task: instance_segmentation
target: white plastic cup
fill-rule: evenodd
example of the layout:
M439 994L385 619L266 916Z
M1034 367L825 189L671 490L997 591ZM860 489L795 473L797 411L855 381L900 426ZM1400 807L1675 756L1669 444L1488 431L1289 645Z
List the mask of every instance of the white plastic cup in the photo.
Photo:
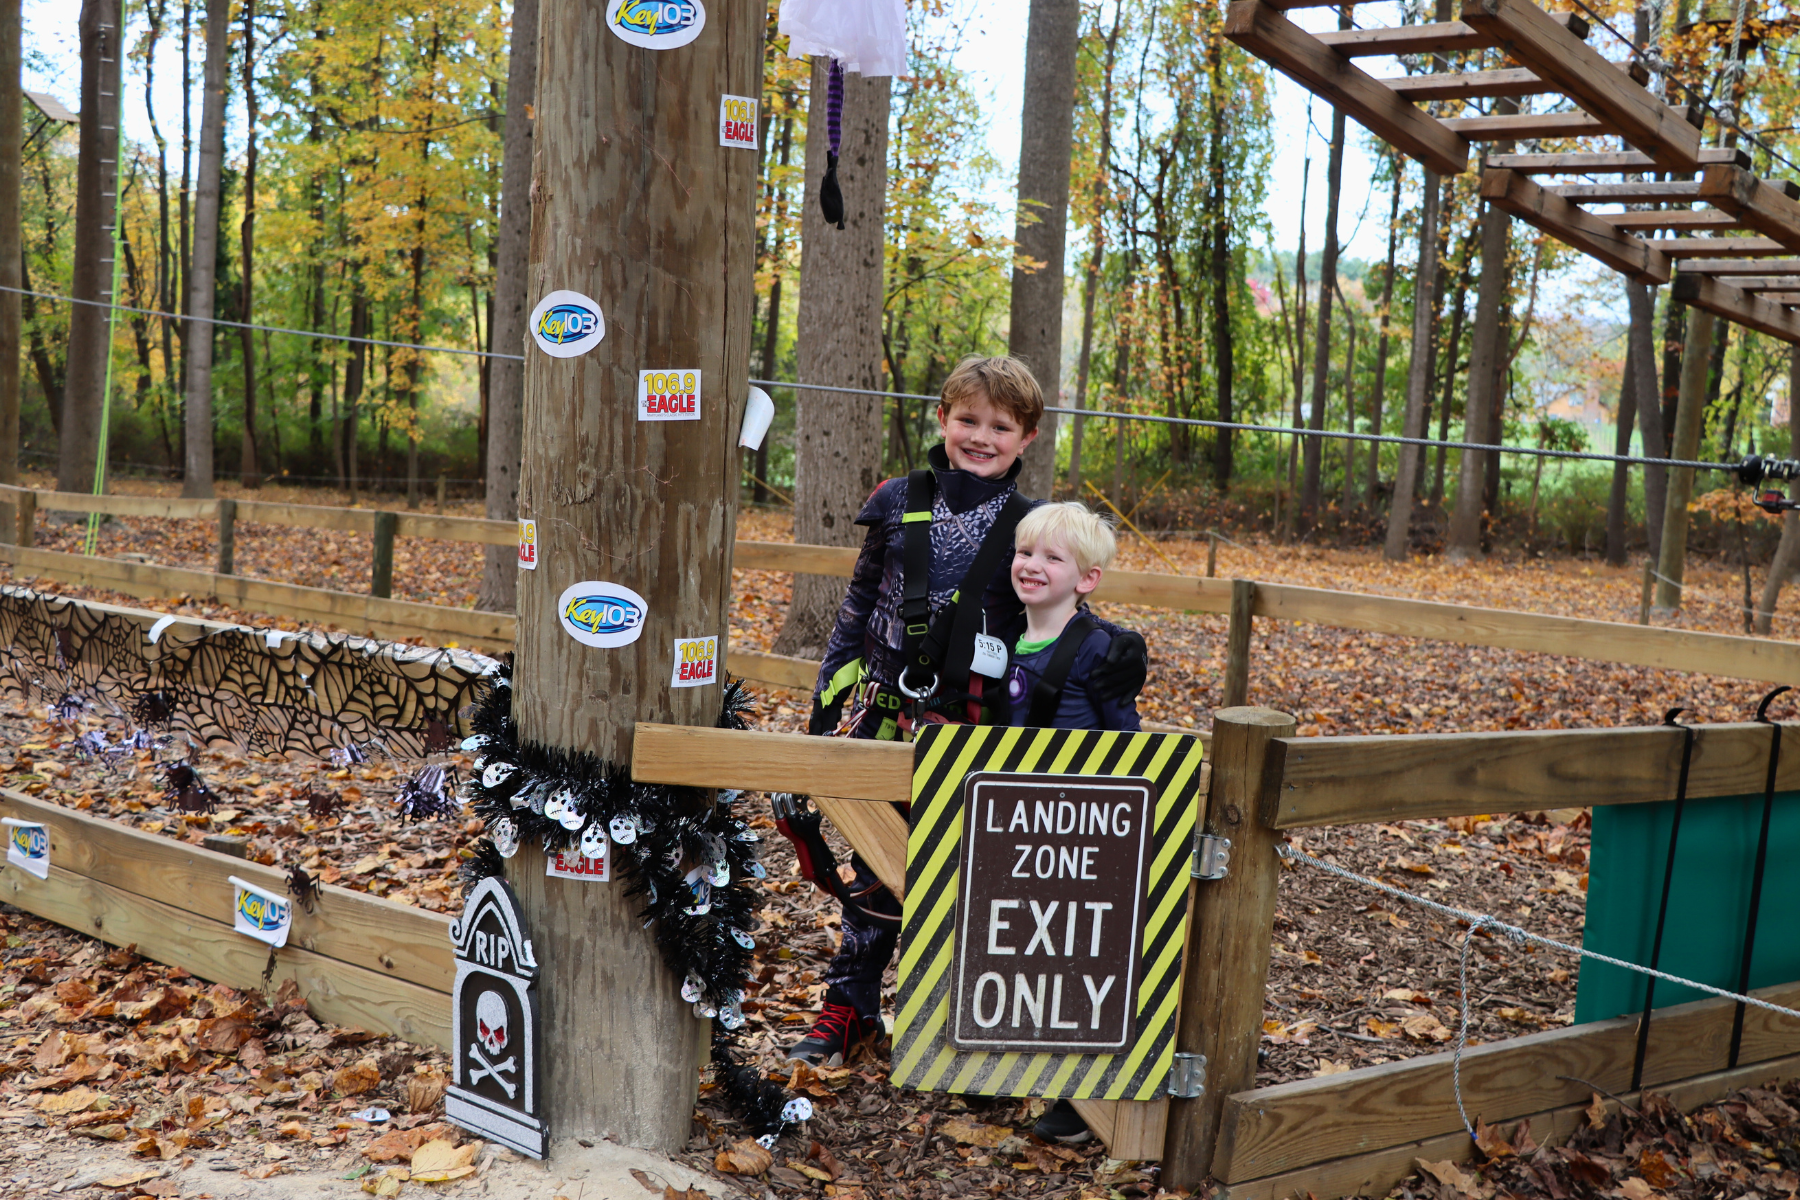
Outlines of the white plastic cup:
M760 447L775 414L775 409L772 399L760 388L752 386L749 390L749 395L739 441L740 446L754 450Z

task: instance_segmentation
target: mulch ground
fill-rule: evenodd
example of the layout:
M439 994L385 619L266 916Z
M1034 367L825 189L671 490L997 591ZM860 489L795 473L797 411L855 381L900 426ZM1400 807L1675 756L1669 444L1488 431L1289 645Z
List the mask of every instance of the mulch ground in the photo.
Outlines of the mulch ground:
M0 983L0 1136L9 1152L99 1129L148 1144L143 1155L209 1153L234 1170L280 1169L279 1151L362 1166L368 1147L404 1166L423 1142L464 1143L440 1123L441 1055L316 1024L290 1001L217 989L7 909ZM1100 1148L1048 1147L1027 1136L1043 1102L911 1093L892 1088L880 1053L819 1073L785 1066L779 1050L803 1034L823 995L822 971L840 937L835 903L795 879L791 849L773 833L764 797L747 796L769 863L748 1014L751 1044L763 1069L813 1098L817 1116L751 1178L732 1151L747 1136L710 1090L702 1095L688 1158L747 1194L922 1197L994 1194L1137 1196L1155 1192L1154 1172L1107 1160ZM223 803L216 814L181 814L165 803L153 752L113 767L81 759L72 741L99 718L59 724L41 706L0 712L0 783L150 832L195 843L210 835L242 839L247 857L441 912L458 907L457 868L480 832L474 821L400 822L393 799L410 766L378 760L343 768L212 749L195 762ZM1710 719L1741 719L1762 688L1738 682L1261 621L1251 699L1296 713L1308 734L1648 724L1679 703ZM1282 874L1259 1084L1324 1075L1443 1049L1456 1030L1461 927L1302 866ZM1704 1196L1791 1194L1797 1130L1788 1111L1751 1093L1682 1120L1655 1109L1584 1132L1572 1150L1530 1151L1527 1138L1461 1179L1415 1176L1404 1196ZM1355 870L1565 941L1580 942L1585 900L1586 816L1547 796L1548 812L1308 832L1303 848ZM1638 575L1577 562L1536 560L1468 567L1385 564L1367 554L1221 547L1219 572L1625 620L1636 613ZM1471 957L1472 1041L1492 1041L1570 1022L1578 965L1480 938ZM1121 608L1108 614L1146 631L1156 663L1141 708L1147 718L1206 727L1223 660L1223 618ZM238 560L244 572L355 591L368 557L351 536L239 524ZM425 566L397 551L396 597L442 603L472 600L481 548L420 541ZM209 567L211 523L129 520L103 526L101 553L129 552L169 564ZM739 572L733 641L766 648L786 608L787 576ZM1126 547L1121 566L1200 572L1205 542ZM269 623L190 596L152 602L60 585L55 591L216 619ZM802 724L803 697L764 693L758 724L788 730ZM1682 624L1736 633L1736 612L1692 598ZM1729 595L1730 572L1698 565L1696 596ZM779 517L747 512L739 536L785 537ZM395 1114L384 1134L351 1116L373 1103ZM308 790L333 796L339 809L322 815L307 804ZM40 545L74 540L75 529L40 528ZM1642 1165L1653 1141L1674 1174Z

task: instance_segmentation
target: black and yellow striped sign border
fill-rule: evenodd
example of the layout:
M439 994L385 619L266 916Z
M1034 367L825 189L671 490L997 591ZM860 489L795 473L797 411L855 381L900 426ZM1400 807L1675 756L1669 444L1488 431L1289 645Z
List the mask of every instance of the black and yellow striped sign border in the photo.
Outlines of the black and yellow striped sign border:
M933 724L916 740L897 1018L893 1037L892 1082L908 1088L980 1095L1149 1100L1164 1096L1172 1063L1186 926L1191 846L1200 800L1202 741L1182 735ZM1158 789L1135 1038L1126 1052L1067 1054L956 1050L947 1038L965 777L976 770L1149 778Z

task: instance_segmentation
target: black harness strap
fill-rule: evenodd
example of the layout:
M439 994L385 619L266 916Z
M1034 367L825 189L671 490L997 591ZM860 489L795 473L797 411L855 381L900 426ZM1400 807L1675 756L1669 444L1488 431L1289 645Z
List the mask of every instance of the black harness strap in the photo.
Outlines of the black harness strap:
M1026 725L1039 728L1048 728L1053 726L1060 699L1080 649L1096 626L1087 614L1077 612L1059 636L1045 670L1032 689Z
M1680 725L1676 718L1684 709L1674 707L1665 714L1664 726L1678 728L1683 732L1684 740L1661 897L1649 963L1652 970L1658 969L1680 830L1686 802L1691 760L1696 734L1692 727ZM1630 1089L1637 1092L1641 1084L1657 979L1650 975L1647 979L1645 999L1638 1032Z
M1767 712L1771 701L1791 688L1784 686L1773 690L1760 701L1755 718L1756 722L1770 725L1772 738L1767 768L1764 799L1744 936L1737 991L1741 994L1748 993L1765 873L1773 804L1781 751L1783 726L1768 719ZM1735 1069L1739 1060L1746 1006L1739 1000L1735 1006L1727 1069Z
M905 656L907 663L913 661L918 644L928 631L930 615L929 591L930 587L931 529L935 492L935 480L929 468L909 472L906 510L903 519L903 589L900 613L905 631Z

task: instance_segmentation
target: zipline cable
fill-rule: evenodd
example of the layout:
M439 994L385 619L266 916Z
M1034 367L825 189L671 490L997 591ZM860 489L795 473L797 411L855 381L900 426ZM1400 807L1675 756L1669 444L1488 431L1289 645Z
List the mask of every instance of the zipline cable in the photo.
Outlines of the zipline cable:
M1320 429L1299 428L1085 408L1046 406L1045 412L1088 418L1122 420L1259 433L1522 455L1546 458L1737 472L1741 464L1515 446ZM381 340L213 318L202 318L0 285L0 290L44 299L95 306L180 321L189 321L233 328L267 331L317 339L521 362L525 356L471 349ZM801 383L796 381L749 379L756 386L902 399L939 400L941 396Z

